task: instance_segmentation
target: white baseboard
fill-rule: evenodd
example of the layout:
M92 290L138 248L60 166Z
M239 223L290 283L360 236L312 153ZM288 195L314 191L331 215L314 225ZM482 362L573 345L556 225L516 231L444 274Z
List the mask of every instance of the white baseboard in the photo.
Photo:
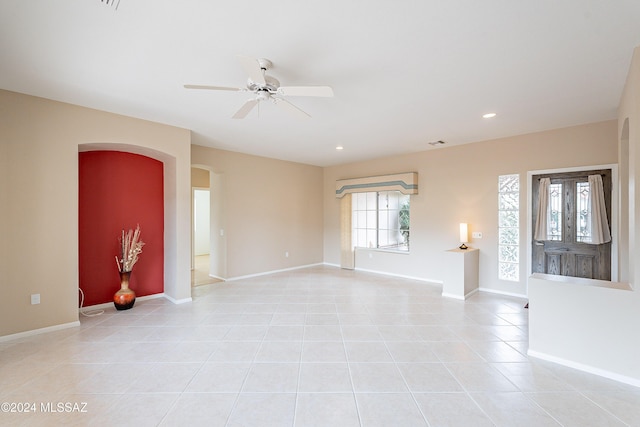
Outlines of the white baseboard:
M322 264L326 266L334 267L339 268L341 268L341 265L339 264L337 264L324 262Z
M3 342L18 339L41 334L80 326L80 322L77 321L67 323L33 330L26 331L14 334L4 336L0 336L0 342Z
M462 295L447 293L443 292L441 296L456 299L463 301L469 298L480 291L477 288L475 289L463 296Z
M479 289L480 292L484 292L502 295L507 296L520 298L527 299L528 297L527 295L507 292L493 289L489 288L481 287Z
M79 308L79 311L83 311L86 312L88 311L103 310L110 307L113 307L113 302L108 302L110 303L104 303L88 306L84 306Z
M607 378L612 380L631 385L636 387L640 387L640 378L635 378L626 376L599 368L554 356L539 352L529 349L527 353L529 356L561 365L592 374Z
M238 276L230 278L224 279L227 281L235 281L245 279L273 274L283 272L290 271L307 268L317 266L323 265L323 263L314 263L316 264L311 264L299 266L283 269L269 271L258 273L248 275Z
M480 290L481 289L478 288L474 289L470 292L465 295L464 298L466 299L474 295L480 291Z
M180 304L192 302L192 297L180 299L175 299L165 294L162 294L163 297L171 302L175 304Z
M83 311L85 312L89 311L102 310L108 308L114 307L114 302L109 302L107 303L103 303L90 306L85 306L80 308L79 311ZM159 294L145 295L147 296L136 297L136 301L140 302L142 301L166 297L164 293L157 293Z
M448 293L443 292L441 295L442 295L442 297L450 298L458 300L463 301L466 299L465 297L460 295Z

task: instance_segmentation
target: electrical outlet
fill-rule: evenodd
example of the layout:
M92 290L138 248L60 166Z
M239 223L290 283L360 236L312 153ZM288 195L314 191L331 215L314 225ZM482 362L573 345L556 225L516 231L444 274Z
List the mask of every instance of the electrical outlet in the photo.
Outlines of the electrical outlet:
M368 254L370 259L374 258L373 257L373 253L370 253Z
M285 253L285 257L288 258L289 257L289 253L287 250Z
M32 294L31 297L31 304L33 305L40 304L40 294Z
M482 232L473 232L472 234L472 238L479 239L483 238L482 237Z

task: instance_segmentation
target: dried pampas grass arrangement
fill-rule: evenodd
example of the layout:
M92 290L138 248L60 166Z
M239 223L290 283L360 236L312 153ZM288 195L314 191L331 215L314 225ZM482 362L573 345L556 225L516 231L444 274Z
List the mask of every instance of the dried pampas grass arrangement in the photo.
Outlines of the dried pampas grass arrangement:
M135 231L130 229L126 234L123 228L122 235L119 239L120 247L120 258L115 257L119 272L131 272L138 259L138 255L142 253L142 248L145 244L140 239L140 228L138 224Z

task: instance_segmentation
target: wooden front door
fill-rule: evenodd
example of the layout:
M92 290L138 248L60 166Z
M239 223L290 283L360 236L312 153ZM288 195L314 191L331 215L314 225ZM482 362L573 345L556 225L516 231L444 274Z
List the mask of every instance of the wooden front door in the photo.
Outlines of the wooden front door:
M583 242L589 240L585 221L586 217L585 204L589 190L588 176L598 174L602 176L607 217L611 222L611 170L597 170L591 171L536 175L532 177L532 199L533 203L532 230L536 227L540 178L550 178L551 182L549 203L551 207L551 220L548 226L548 240L532 240L532 271L549 274L605 280L611 280L611 242L597 245Z

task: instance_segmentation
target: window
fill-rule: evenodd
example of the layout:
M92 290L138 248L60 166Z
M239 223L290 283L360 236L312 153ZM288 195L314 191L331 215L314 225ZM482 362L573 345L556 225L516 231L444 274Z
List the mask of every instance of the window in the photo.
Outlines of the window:
M549 212L548 217L549 219L547 227L547 240L554 241L562 241L562 231L563 227L562 218L563 209L562 203L563 183L551 183L549 187Z
M519 175L514 175L505 175L499 176L498 211L499 238L498 241L498 254L499 266L498 275L500 280L519 281Z
M382 249L400 251L409 251L410 217L410 196L402 194L398 191L386 191L382 192L352 193L352 225L353 229L352 238L354 247Z
M576 185L577 203L576 216L576 242L586 242L588 243L592 241L591 224L590 182L586 181L587 182L577 182Z

